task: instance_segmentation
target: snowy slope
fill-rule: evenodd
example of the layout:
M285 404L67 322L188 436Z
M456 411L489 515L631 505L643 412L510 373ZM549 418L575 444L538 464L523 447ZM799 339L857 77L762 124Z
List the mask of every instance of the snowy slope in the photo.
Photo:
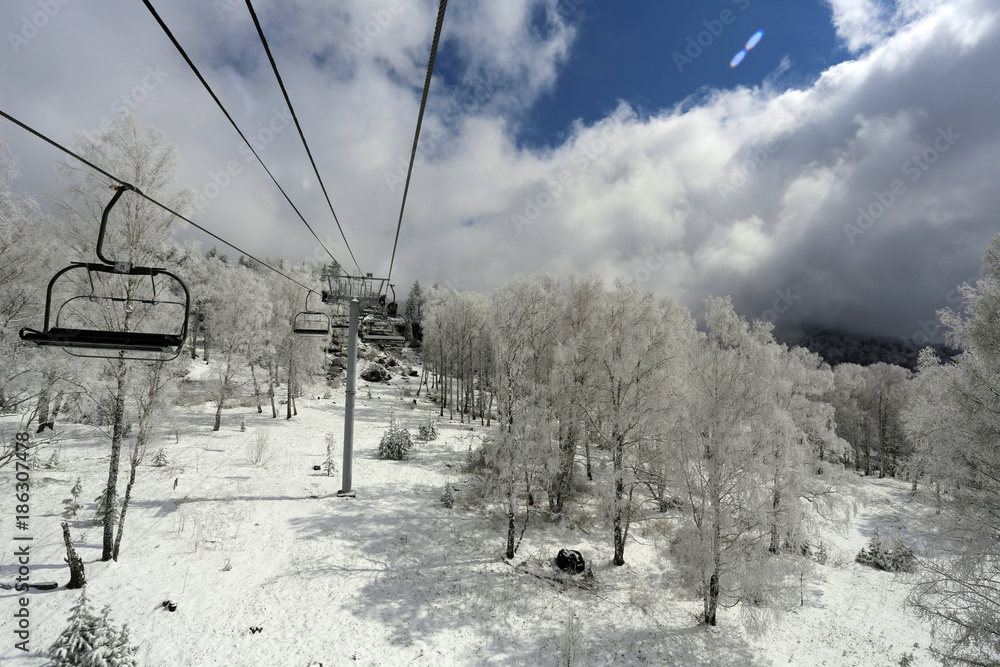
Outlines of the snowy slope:
M395 377L389 385L359 384L355 439L354 499L339 498L344 391L316 386L291 421L244 407L226 410L221 432L212 433L212 405L173 409L149 451L163 447L170 462L164 469L142 464L128 515L120 563L99 563L101 530L89 520L107 473L107 441L93 429L62 425L63 445L59 469L32 472L32 580L69 581L59 526L62 503L77 476L82 477L87 508L69 524L87 568L88 592L97 608L109 603L115 621L127 621L143 666L464 665L560 665L570 614L577 616L576 665L897 665L906 653L915 665L935 664L926 651L930 630L904 607L908 578L867 569L852 561L876 526L900 525L924 510L907 498L905 485L891 480L863 481L868 498L844 530L826 529L831 559L803 578L804 605L781 614L779 623L761 637L748 637L735 610L722 610L719 628L708 630L696 625L701 603L679 589L667 551L668 526L635 527L624 567L611 567L611 532L580 511L559 524L533 520L513 565L501 561L505 525L498 514L475 499L463 467L467 452L489 429L443 420L438 440L417 444L413 461L381 462L375 454L391 408L411 431L438 412L422 395L415 409L403 389L417 384ZM39 653L28 657L13 649L14 591L0 591L0 657L13 667L45 664L41 655L61 630L77 592L60 589L31 593L31 648ZM579 548L594 564L597 590L570 589L526 575L512 566L524 561L542 566L561 547ZM0 583L14 579L11 519L0 525ZM267 429L271 456L264 466L250 465L246 449L260 429ZM328 477L312 469L326 458L325 433L336 433L338 476ZM13 473L5 467L0 480L4 516L13 508ZM440 502L446 483L455 485L457 502L451 510ZM16 420L1 422L8 441L16 430ZM167 598L178 604L173 614L161 606ZM123 494L128 470L123 470L119 489Z

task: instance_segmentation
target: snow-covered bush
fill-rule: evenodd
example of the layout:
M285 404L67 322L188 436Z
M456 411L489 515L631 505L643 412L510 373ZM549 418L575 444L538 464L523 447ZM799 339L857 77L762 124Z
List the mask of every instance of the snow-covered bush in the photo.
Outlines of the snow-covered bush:
M139 667L136 658L137 647L131 645L126 624L120 629L116 628L109 618L110 607L105 607L101 615L97 616L90 608L84 588L77 603L71 610L67 626L49 648L47 656L53 660L52 667L78 667L82 665L89 667Z
M379 446L378 453L380 459L395 460L403 460L408 458L409 451L413 446L412 441L407 429L400 427L393 414L391 412L389 428L385 431Z
M450 509L454 507L455 500L450 483L446 483L444 493L441 498L441 501L444 506L445 507Z
M905 544L901 537L897 535L889 539L883 538L877 528L868 546L862 549L856 558L856 562L889 572L914 572L916 568L916 557L912 548Z
M164 467L168 465L168 461L167 457L163 448L161 447L157 452L153 460L152 465L155 467Z
M434 423L433 420L428 420L427 424L421 424L419 427L417 438L422 441L430 441L435 440L438 436L438 432Z

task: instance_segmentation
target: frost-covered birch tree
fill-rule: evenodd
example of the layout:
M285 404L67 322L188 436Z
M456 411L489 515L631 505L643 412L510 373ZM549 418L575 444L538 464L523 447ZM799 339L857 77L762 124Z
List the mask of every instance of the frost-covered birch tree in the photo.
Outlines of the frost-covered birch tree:
M948 664L995 665L1000 654L1000 447L1000 335L1000 237L994 238L984 258L988 274L974 285L965 284L960 288L965 312L940 311L942 322L950 329L949 342L963 350L953 371L936 367L924 356L920 371L932 389L948 388L947 394L927 396L913 404L908 415L908 427L925 446L939 438L928 400L946 404L949 414L942 415L944 424L951 427L941 443L928 449L933 459L944 462L941 472L954 478L937 526L933 557L924 561L925 574L912 599L919 611L933 622L937 631L934 648ZM922 408L927 412L922 416L913 412Z
M163 133L154 128L141 129L132 114L124 113L95 141L78 132L76 151L90 161L126 180L143 192L181 214L189 214L197 206L200 196L195 190L176 188L178 155L176 147L166 144ZM176 221L173 215L133 193L126 193L118 203L109 221L105 239L105 255L116 260L129 261L138 266L155 266L164 255ZM72 162L59 164L60 172L70 180L69 192L58 204L67 224L64 239L77 260L93 261L102 213L112 194L104 177L93 173L87 168ZM150 304L130 300L149 282L149 277L109 274L104 287L125 301L108 302L108 307L96 315L98 319L93 325L103 329L130 331L141 321L157 317ZM125 403L129 385L129 362L123 352L103 363L111 381L111 450L106 497L115 499L122 441L125 427ZM104 526L102 560L111 560L113 551L114 525L109 519Z

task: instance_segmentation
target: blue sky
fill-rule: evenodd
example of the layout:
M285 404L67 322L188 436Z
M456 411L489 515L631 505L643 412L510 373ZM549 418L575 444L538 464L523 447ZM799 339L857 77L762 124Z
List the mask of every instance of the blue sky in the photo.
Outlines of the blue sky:
M638 280L645 288L670 295L699 314L705 297L730 294L742 315L791 327L806 321L921 341L941 334L936 310L953 305L956 285L979 277L982 254L1000 227L1000 125L996 121L1000 80L1000 8L995 0L711 0L699 3L585 0L568 13L569 0L465 0L450 3L393 275L402 287L414 280L487 292L519 273L596 273L607 279ZM114 121L125 100L141 126L156 126L179 151L177 185L203 195L198 222L260 255L317 263L326 256L255 162L142 5L132 0L55 3L58 12L33 29L38 0L0 2L0 107L68 145ZM256 8L349 241L364 271L387 271L405 174L438 0L257 0ZM158 0L161 14L327 246L340 258L347 255L282 100L242 0ZM37 198L57 217L53 202L68 186L52 168L61 156L11 125L0 124L0 143L21 165L14 187ZM757 29L766 35L736 69L728 62ZM675 57L701 38L703 50L679 71ZM179 236L215 244L190 229Z
M563 140L576 119L589 125L605 117L624 100L640 113L650 114L671 107L709 88L758 85L771 76L776 86L802 86L814 81L825 68L849 58L849 53L837 41L829 6L816 0L768 2L764 0L716 0L689 2L583 0L578 7L573 0L564 0L557 7L578 32L574 46L552 91L540 97L525 119L518 140L529 145L553 145ZM766 36L737 68L729 68L729 62L755 31L763 29ZM774 76L786 57L788 70Z

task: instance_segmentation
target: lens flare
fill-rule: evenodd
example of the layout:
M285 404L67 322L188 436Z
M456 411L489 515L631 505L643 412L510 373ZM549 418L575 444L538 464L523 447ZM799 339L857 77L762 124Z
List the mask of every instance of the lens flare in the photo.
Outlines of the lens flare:
M764 30L759 30L750 37L745 46L745 50L748 51L752 49L759 43L762 38L764 34Z
M734 68L741 63L747 54L747 50L741 50L733 57L730 63L730 67Z

